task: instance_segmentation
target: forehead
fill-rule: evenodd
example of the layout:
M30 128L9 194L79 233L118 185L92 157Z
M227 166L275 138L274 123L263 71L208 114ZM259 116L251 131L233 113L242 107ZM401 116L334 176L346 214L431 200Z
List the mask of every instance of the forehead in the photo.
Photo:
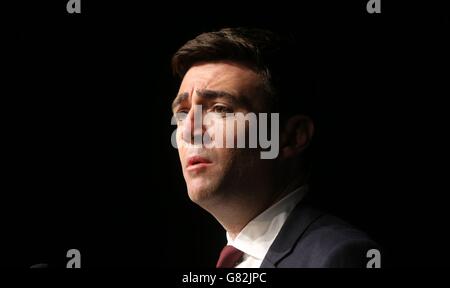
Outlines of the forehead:
M225 91L237 97L245 97L252 102L263 96L258 94L262 87L262 81L260 76L254 71L246 66L230 62L218 62L216 63L203 63L192 66L185 75L181 84L179 91L179 93L188 93L192 96L193 91L204 89Z

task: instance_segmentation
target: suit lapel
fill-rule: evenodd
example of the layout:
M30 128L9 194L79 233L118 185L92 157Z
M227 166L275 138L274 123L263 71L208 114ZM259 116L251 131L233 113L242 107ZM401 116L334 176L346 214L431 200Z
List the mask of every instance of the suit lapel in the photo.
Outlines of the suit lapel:
M317 219L324 214L323 212L316 210L305 205L302 200L294 209L291 213L269 249L260 267L263 268L275 268L282 259L290 253L295 245L302 236L311 223L312 223Z

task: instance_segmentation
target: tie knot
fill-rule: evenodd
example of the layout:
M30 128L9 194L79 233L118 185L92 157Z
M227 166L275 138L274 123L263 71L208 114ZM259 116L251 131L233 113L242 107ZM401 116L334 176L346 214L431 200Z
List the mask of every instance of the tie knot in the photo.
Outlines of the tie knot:
M222 250L218 261L216 265L216 268L232 268L236 266L243 255L243 252L236 248L230 245L226 245Z

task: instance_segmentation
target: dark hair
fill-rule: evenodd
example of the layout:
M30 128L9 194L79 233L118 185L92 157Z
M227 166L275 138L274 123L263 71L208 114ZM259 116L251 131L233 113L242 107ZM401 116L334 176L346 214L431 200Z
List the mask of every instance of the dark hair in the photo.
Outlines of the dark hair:
M172 71L182 79L192 65L200 62L229 61L237 62L255 70L262 77L267 98L260 101L269 100L268 110L272 112L279 112L282 121L295 114L310 114L310 103L314 89L310 77L311 72L308 68L307 60L309 55L299 44L293 35L281 34L272 31L252 28L226 28L219 31L204 33L189 41L180 48L174 55L172 59Z

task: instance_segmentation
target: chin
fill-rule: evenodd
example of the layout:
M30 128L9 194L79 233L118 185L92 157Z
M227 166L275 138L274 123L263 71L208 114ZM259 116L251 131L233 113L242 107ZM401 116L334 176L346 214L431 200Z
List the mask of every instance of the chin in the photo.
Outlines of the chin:
M192 201L195 203L200 204L207 201L212 198L213 198L214 193L208 189L202 188L188 188L188 195L191 201Z
M219 193L217 187L217 185L215 185L209 181L208 180L205 184L205 181L197 181L200 179L196 179L187 185L189 198L195 203L201 205L201 204L205 204L209 202L217 197Z

